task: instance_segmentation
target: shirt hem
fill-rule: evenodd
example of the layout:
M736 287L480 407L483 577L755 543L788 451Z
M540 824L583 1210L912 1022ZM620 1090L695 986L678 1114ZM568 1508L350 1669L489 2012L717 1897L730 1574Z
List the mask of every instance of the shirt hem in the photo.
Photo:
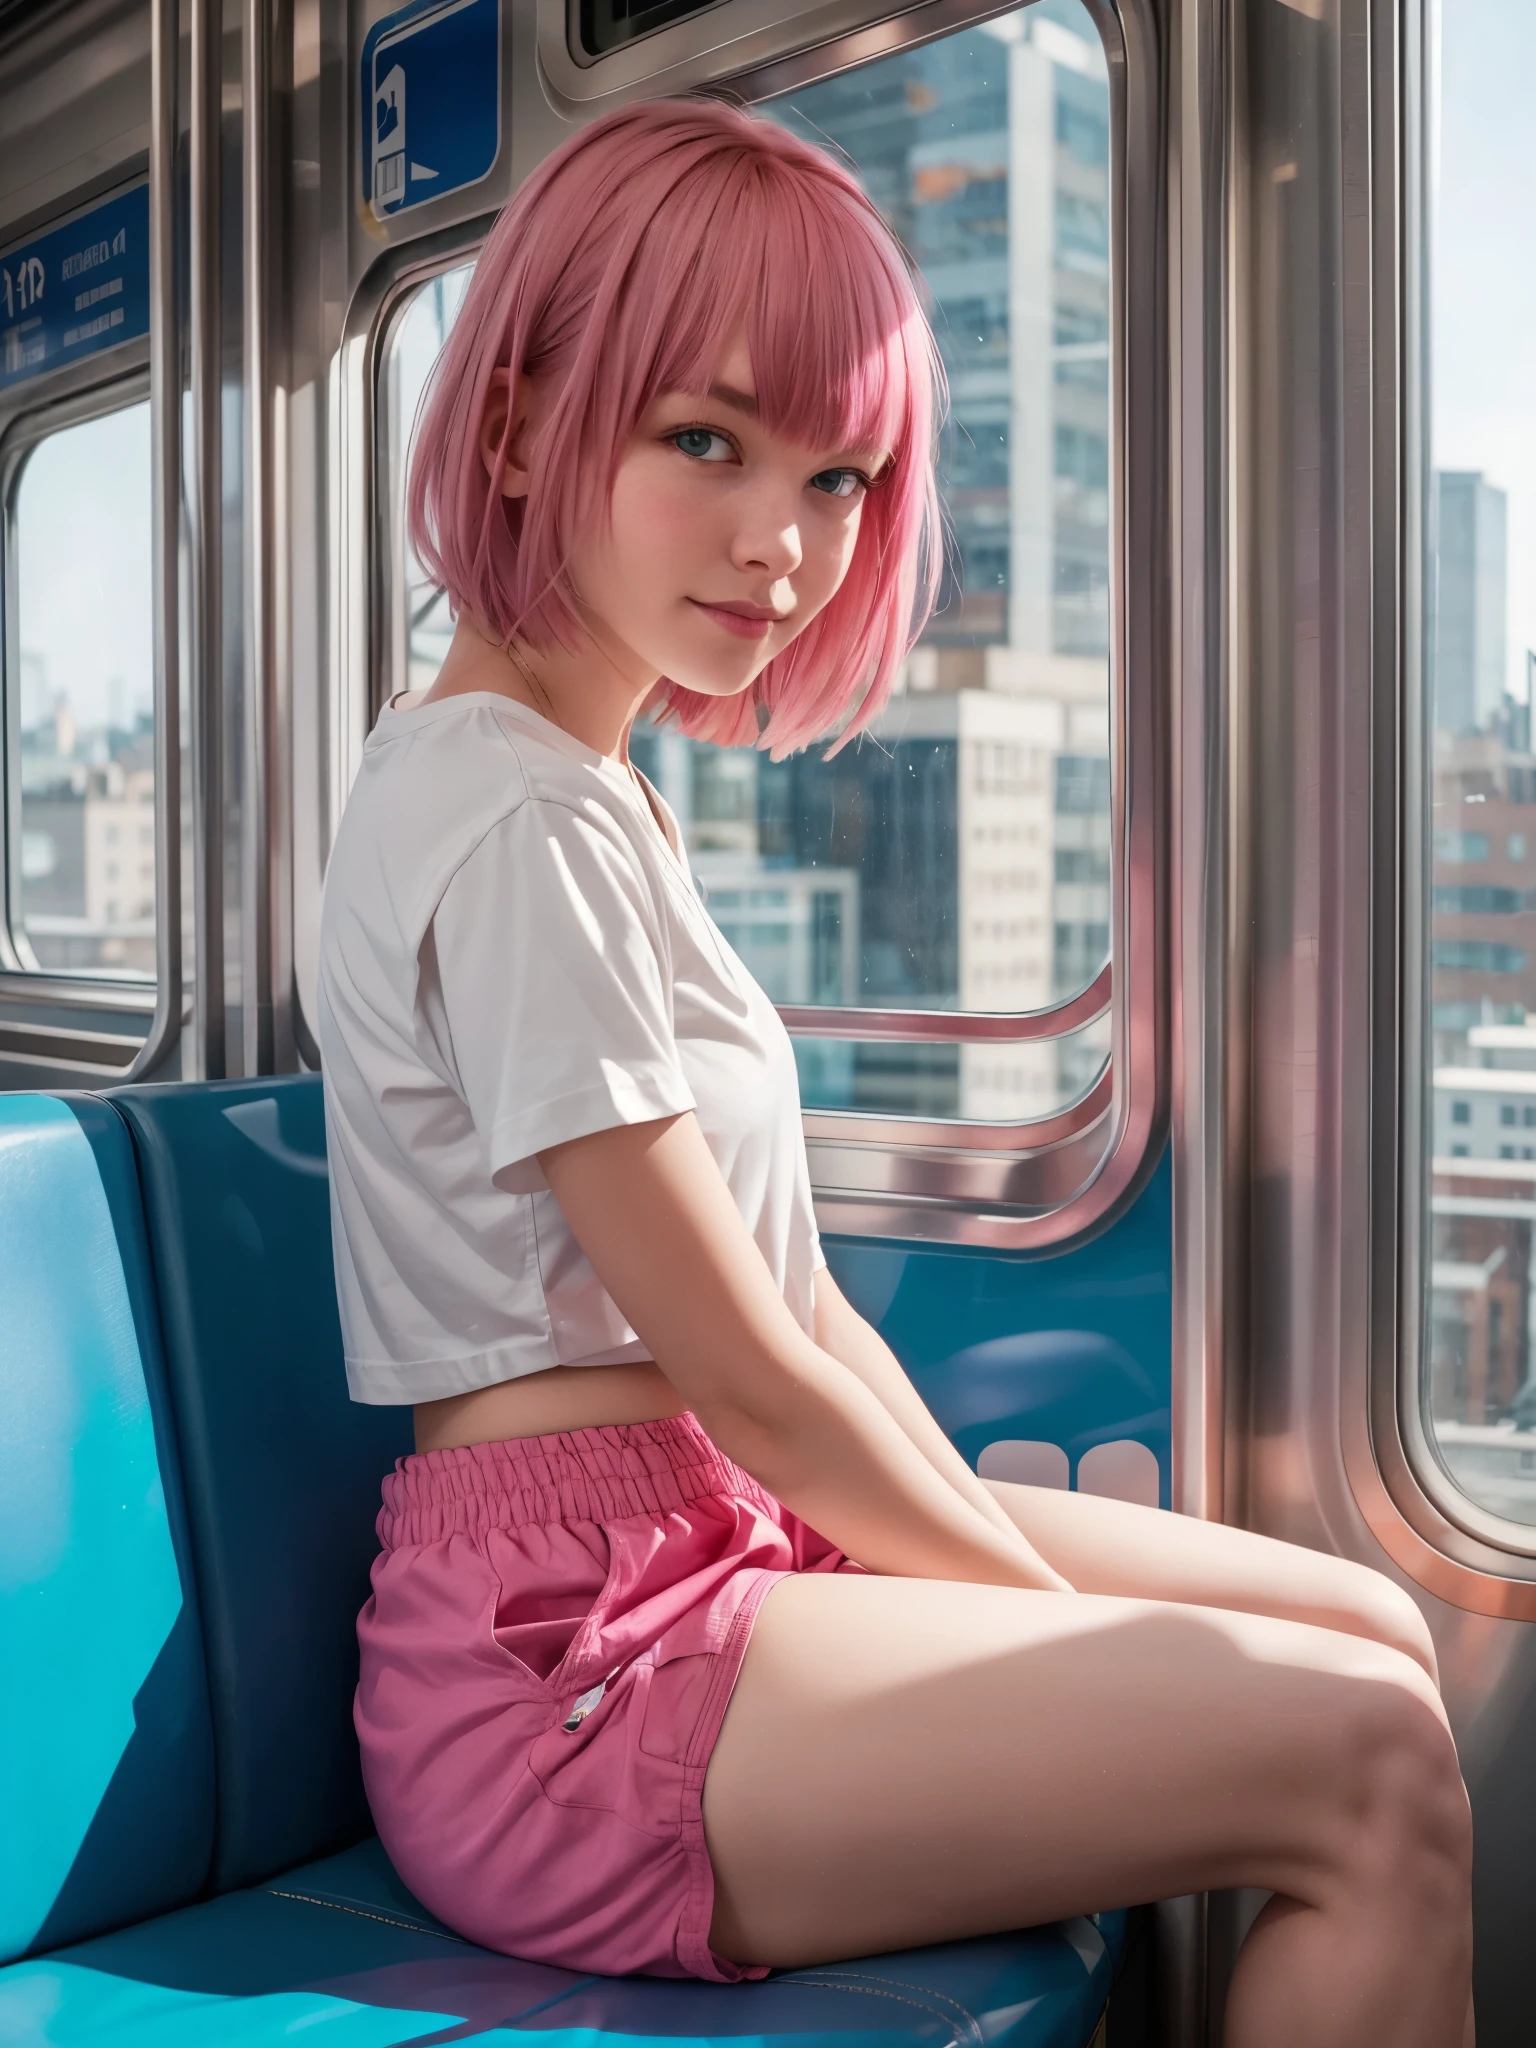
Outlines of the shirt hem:
M350 1400L363 1405L413 1405L475 1391L550 1369L562 1362L551 1354L532 1362L522 1362L516 1351L500 1348L452 1359L404 1363L344 1358Z

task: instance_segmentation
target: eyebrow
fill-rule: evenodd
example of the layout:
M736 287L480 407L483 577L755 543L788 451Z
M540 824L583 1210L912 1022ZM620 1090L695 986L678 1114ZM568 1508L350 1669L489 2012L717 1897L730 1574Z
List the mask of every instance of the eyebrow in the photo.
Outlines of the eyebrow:
M757 399L754 395L725 384L713 384L705 395L712 401L724 404L750 417L756 417L759 410Z

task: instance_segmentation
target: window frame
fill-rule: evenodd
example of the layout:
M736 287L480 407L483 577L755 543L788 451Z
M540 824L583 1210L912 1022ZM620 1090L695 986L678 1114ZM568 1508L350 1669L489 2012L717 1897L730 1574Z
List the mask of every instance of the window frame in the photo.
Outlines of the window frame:
M0 411L0 648L0 916L0 1001L149 1014L155 1009L157 978L49 969L26 964L30 950L23 933L19 938L21 809L18 693L20 688L17 498L27 465L35 451L56 434L151 400L147 340L126 345L133 357L104 378L99 364L83 365L58 379L63 386L40 398L26 386L26 402ZM133 1041L123 1040L130 1055L138 1050ZM81 1033L71 1030L64 1035L78 1041Z
M1485 1509L1464 1492L1439 1454L1427 1415L1433 1294L1429 1281L1434 1109L1429 1015L1433 989L1433 703L1429 686L1425 604L1430 570L1428 508L1433 485L1430 241L1433 96L1432 0L1404 0L1402 37L1403 102L1398 149L1401 303L1398 366L1402 391L1401 573L1398 587L1399 681L1400 897L1398 905L1398 1014L1395 1018L1401 1140L1396 1227L1396 1362L1379 1361L1372 1412L1383 1479L1398 1509L1440 1555L1425 1580L1462 1605L1485 1606L1488 1580L1505 1583L1501 1610L1536 1617L1536 1529ZM1485 1586L1476 1597L1472 1575Z
M1109 959L1086 991L1026 1014L786 1007L780 1012L796 1034L891 1043L996 1044L1058 1039L1108 1012L1111 1044L1105 1067L1079 1097L1046 1117L1019 1122L942 1121L813 1108L803 1118L821 1227L834 1232L1042 1253L1101 1230L1135 1197L1159 1158L1168 1122L1167 731L1168 432L1164 119L1157 43L1149 0L1084 0L1105 47L1110 97L1110 653L1111 914ZM475 255L495 217L487 214L388 251L368 274L349 308L342 353L352 454L341 462L345 536L368 537L367 565L344 562L340 660L351 708L336 759L343 797L368 726L393 686L396 516L389 490L388 411L382 379L397 324L418 287ZM838 39L732 76L731 90L747 101L764 100L1018 9L942 0L881 20L864 0L859 25ZM726 0L707 14L598 59L585 76L729 17L740 0ZM679 90L715 73L708 49L685 80L668 71L633 82L634 91Z

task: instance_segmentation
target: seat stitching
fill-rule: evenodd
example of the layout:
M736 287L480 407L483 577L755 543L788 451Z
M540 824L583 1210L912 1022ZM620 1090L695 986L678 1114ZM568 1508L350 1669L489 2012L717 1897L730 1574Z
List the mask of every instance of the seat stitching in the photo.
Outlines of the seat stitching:
M802 1971L779 1979L779 1985L800 1984L843 1991L851 1995L882 1997L923 2012L948 2024L954 2016L915 1997L905 1997L885 1986L902 1980L879 1980L848 1973L842 1977L818 1977ZM479 1946L450 1933L413 1922L305 1894L299 1894L268 1887L269 1896L344 1912L391 1926L472 1947ZM962 2004L944 1993L902 1984L902 1990L919 1991L958 2012L978 2044L984 2039L977 2019Z
M918 1999L900 1996L897 1992L874 1988L872 1983L851 1983L845 1979L816 1977L797 1972L796 1975L779 1980L782 1984L808 1984L816 1988L828 1988L843 1991L849 1995L885 1997L894 2002L919 2010L949 2026L953 2026L953 2016L933 2006L921 2003ZM966 2014L978 2044L982 2039L979 2027L970 2015Z
M941 1991L931 1987L910 1984L905 1981L873 1977L864 1972L839 1969L840 1979L861 1984L891 1985L940 2002L959 2014L967 2027L973 2031L979 2044L983 2037L978 2017L960 2001Z
M453 1942L465 1946L479 1946L444 1930L419 1923L381 1914L327 1899L270 1888L266 1889L269 1896L340 1911L406 1930Z

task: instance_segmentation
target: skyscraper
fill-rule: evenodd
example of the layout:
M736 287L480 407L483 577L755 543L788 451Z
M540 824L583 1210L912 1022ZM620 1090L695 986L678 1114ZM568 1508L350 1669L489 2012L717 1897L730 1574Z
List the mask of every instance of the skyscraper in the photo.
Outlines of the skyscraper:
M1436 727L1445 732L1464 733L1486 728L1501 709L1506 690L1507 622L1506 493L1488 483L1481 472L1444 471L1436 476L1435 509L1437 531L1433 684Z

